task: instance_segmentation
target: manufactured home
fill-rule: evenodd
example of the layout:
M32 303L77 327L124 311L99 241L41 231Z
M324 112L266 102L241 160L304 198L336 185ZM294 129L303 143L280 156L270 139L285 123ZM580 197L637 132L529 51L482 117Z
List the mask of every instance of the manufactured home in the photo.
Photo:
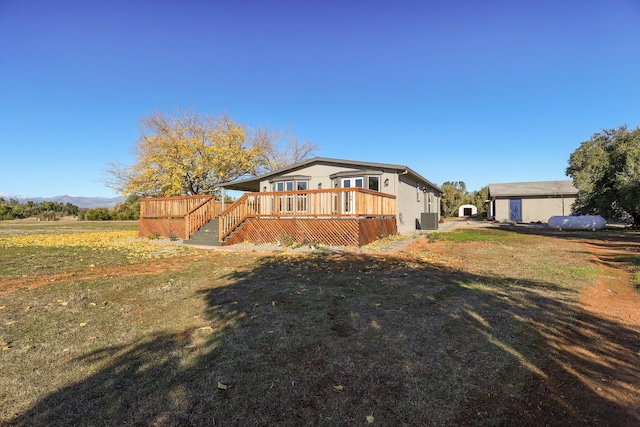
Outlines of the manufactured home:
M239 191L245 193L231 204L214 201L212 196L189 196L199 200L190 204L184 202L185 198L159 198L141 199L140 235L154 233L167 234L167 221L174 220L175 234L187 240L202 239L201 227L210 230L205 237L206 244L225 245L246 242L267 243L281 240L306 241L333 245L360 246L386 235L420 229L425 218L438 219L442 189L407 166L318 157L255 177L221 184L223 195L227 190ZM170 207L173 203L181 204L181 207ZM165 213L171 209L171 219Z

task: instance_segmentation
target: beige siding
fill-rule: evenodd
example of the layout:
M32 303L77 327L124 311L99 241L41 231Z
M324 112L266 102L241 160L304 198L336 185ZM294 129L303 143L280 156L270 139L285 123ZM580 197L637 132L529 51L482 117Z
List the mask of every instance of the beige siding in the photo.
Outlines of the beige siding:
M421 219L421 213L426 212L440 212L440 197L434 193L431 194L431 205L429 210L428 198L430 194L425 194L421 185L419 192L416 187L418 183L411 181L400 175L401 176L397 176L398 182L397 216L398 233L401 233L416 230L416 225Z
M323 189L327 189L332 188L332 181L329 176L339 173L355 174L362 177L366 175L380 175L380 191L388 194L397 195L396 174L384 172L374 172L370 170L362 170L362 175L358 174L359 169L351 168L346 168L343 166L336 166L320 164L315 164L305 168L279 176L278 179L290 176L306 176L310 177L309 182L309 189L317 189L320 183ZM272 191L271 182L267 179L260 182L260 191ZM387 178L390 184L385 187L384 183Z
M540 198L521 198L522 202L522 222L526 223L539 221L546 223L551 216L566 215L572 215L571 205L575 202L575 197L566 197L562 198L556 197L542 197ZM509 221L510 217L510 199L495 199L495 211L494 216L497 221Z
M501 222L505 222L509 221L509 199L497 199L493 202L494 204L494 219Z
M416 187L416 182L410 180L404 175L399 175L394 171L390 172L376 171L369 169L346 168L342 165L313 164L306 167L268 179L260 180L260 191L272 191L272 182L274 178L279 180L290 175L294 180L296 176L309 177L309 189L318 189L318 183L325 189L332 188L332 181L330 177L335 174L347 174L351 177L380 176L380 186L379 191L396 196L396 216L398 228L398 232L408 232L416 229L416 220L420 220L421 212L440 212L440 196L431 188L427 189L431 193L425 194L423 190L425 183L421 183L421 190L418 194ZM338 186L342 186L341 179Z

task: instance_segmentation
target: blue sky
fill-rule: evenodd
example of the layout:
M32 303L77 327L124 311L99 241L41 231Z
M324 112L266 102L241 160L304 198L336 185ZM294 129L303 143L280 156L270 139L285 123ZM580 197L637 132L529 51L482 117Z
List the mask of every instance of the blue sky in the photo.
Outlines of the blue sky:
M570 153L597 131L626 124L635 129L640 123L640 4L637 0L493 1L240 1L90 1L0 0L0 192L45 197L67 194L110 197L118 194L103 185L108 162L134 163L131 150L138 133L138 119L157 110L193 109L203 114L225 113L248 126L292 127L300 140L318 143L320 156L408 165L433 182L464 181L472 191L491 183L567 179L564 173Z

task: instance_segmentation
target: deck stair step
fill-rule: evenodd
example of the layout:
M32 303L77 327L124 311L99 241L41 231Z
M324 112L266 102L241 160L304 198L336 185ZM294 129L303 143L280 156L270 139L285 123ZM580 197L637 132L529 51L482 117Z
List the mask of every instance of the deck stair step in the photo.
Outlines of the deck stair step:
M225 242L232 237L235 233L239 231L247 220L246 217L245 219L238 223L232 230L223 240Z
M219 240L219 218L213 218L199 229L191 236L189 240L184 240L184 243L190 245L222 246Z

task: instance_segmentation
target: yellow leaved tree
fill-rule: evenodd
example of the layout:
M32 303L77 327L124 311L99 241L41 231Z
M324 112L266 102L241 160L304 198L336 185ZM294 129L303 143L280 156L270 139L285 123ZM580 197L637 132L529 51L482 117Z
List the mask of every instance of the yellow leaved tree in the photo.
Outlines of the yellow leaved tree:
M106 171L110 178L105 184L123 194L134 194L144 196L161 197L202 194L214 194L218 184L253 174L265 163L264 144L257 144L253 138L247 138L246 128L224 115L214 116L201 116L190 111L178 110L174 115L168 115L162 112L157 112L141 119L141 134L135 144L136 162L130 166L112 163Z

